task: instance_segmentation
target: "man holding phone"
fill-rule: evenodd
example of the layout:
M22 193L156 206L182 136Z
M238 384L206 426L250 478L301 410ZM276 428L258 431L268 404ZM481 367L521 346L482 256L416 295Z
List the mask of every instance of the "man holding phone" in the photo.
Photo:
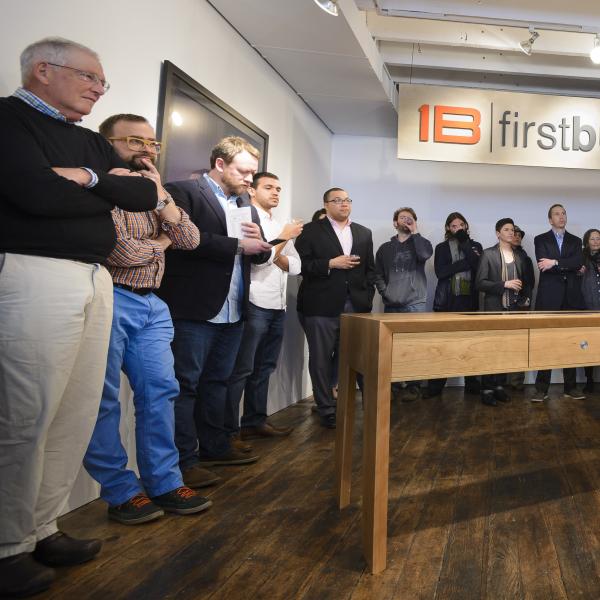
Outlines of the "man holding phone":
M307 338L309 350L309 371L312 381L314 397L322 426L332 429L336 427L336 403L331 386L333 368L339 342L340 314L344 312L371 312L374 292L374 267L372 233L369 229L350 220L352 201L347 192L341 188L336 187L325 191L323 198L326 218L307 224L296 242L296 248L301 259L303 280L298 291L297 310Z
M384 311L393 313L406 312L426 312L427 284L424 268L425 263L433 254L432 244L417 232L417 216L414 210L408 206L395 210L393 217L393 225L398 233L379 248L376 255L375 283L384 303ZM412 401L420 398L420 381L412 381L407 384L406 392L402 396L402 401Z

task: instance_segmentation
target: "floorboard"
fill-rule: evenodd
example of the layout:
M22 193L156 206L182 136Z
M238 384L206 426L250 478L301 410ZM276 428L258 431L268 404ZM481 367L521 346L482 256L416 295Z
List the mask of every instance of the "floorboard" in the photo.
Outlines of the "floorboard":
M321 428L305 400L273 416L274 423L295 425L293 435L283 440L259 440L254 444L262 459L249 467L219 467L224 482L206 492L215 505L204 514L186 517L168 516L144 526L128 527L107 521L105 504L97 500L61 518L60 528L75 536L103 538L105 546L97 559L87 564L59 571L56 583L41 599L110 599L244 600L248 599L359 600L507 600L600 599L600 393L580 402L562 398L559 386L552 386L550 401L536 405L527 400L531 390L513 393L512 401L494 408L482 405L477 397L464 395L461 388L446 389L442 397L403 404L394 400L391 413L388 568L376 577L368 573L360 548L361 407L358 401L351 506L339 512L333 496L333 454L334 432Z

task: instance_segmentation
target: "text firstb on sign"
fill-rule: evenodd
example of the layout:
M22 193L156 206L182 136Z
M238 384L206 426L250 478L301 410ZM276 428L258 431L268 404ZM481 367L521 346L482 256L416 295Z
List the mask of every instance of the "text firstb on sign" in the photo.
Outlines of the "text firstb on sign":
M422 160L587 169L600 169L600 100L574 97L420 85L399 84L398 158Z

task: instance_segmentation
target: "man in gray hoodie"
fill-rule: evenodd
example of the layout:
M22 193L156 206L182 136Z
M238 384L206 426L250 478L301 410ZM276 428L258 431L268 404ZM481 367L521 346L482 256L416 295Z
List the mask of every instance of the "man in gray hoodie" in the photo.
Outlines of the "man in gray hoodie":
M376 254L376 275L375 284L383 300L385 312L426 312L427 284L424 268L425 263L433 254L432 244L417 232L417 215L411 207L404 207L394 211L393 224L398 233L390 241L381 245ZM406 393L402 395L402 401L412 401L420 398L420 381L412 381L407 383Z

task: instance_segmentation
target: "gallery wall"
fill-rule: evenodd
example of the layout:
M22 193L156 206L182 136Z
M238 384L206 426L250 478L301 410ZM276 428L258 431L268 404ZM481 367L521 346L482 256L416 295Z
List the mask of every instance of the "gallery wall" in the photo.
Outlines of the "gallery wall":
M329 185L332 135L290 88L205 0L140 0L92 2L88 0L55 0L51 2L25 0L21 2L4 2L0 29L0 54L2 61L0 72L0 96L11 94L20 82L18 55L28 43L47 36L62 36L84 43L99 53L111 88L82 124L94 130L108 115L124 112L138 113L147 117L152 124L156 123L161 62L168 59L260 128L269 134L268 169L280 176L283 188L281 204L276 213L282 222L291 217L308 218L317 207L320 194ZM272 379L269 411L277 410L311 393L304 358L304 339L296 318L294 295L296 287L293 283L290 287L291 307L280 367ZM87 477L80 477L70 506L76 506L96 492ZM126 442L131 449L131 405L125 401L123 425Z

